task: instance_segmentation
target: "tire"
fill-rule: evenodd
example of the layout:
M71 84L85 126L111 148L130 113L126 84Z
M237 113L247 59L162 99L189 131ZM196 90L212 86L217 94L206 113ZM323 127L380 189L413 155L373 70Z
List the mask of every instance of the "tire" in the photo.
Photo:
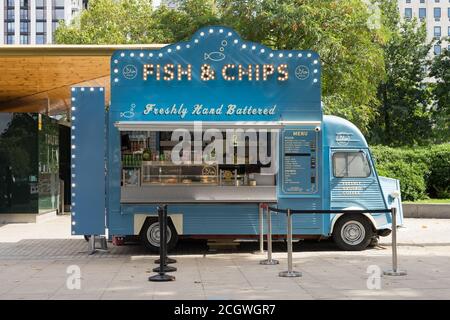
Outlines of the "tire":
M339 218L334 227L333 234L333 239L340 249L347 251L360 251L366 249L371 242L375 234L371 223L364 215L358 214L345 214Z
M140 234L140 238L143 245L149 250L153 252L159 252L159 221L155 218L148 218L145 222L141 230ZM171 220L172 219L168 219L167 234L167 252L171 251L176 245L178 241L178 236L175 228Z

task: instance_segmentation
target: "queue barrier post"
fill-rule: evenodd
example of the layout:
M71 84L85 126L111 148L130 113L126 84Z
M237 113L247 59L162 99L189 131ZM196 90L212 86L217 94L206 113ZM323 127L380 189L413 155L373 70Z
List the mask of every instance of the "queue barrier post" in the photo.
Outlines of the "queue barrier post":
M271 211L269 207L266 207L267 219L267 259L265 260L260 261L261 266L262 265L275 265L279 264L279 260L272 259L272 232L271 215Z
M165 263L167 256L167 205L162 206L158 206L158 214L160 230L160 257L159 262L160 266L153 269L154 272L158 272L158 274L153 276L149 277L149 281L157 282L161 282L174 281L176 277L169 275L165 272L176 271L176 268L169 266Z
M287 208L287 252L288 270L279 273L280 278L281 277L300 277L302 276L301 272L300 272L293 270L293 254L292 233L292 219L291 210Z
M259 230L259 250L254 252L254 254L264 254L264 216L263 212L264 208L266 208L269 206L265 203L260 203L258 208Z
M405 270L399 270L398 267L397 246L397 226L396 207L391 207L392 225L392 269L386 270L382 273L385 275L392 276L402 276L407 275L407 271Z
M161 265L163 265L164 272L173 272L177 270L175 267L169 266L168 265L169 261L168 263L169 258L167 256L167 222L168 218L167 211L167 205L163 205L162 208L162 219L160 223L159 221L160 231L160 248L163 252L163 259L161 264L161 257L157 261L159 262L155 262L160 264L160 266L153 269L154 272L159 272L161 269ZM164 237L164 242L162 238L162 237ZM175 260L171 259L171 260L176 262Z
M167 205L165 205L164 208L164 215L163 220L165 224L165 229L159 229L161 230L165 230L165 237L166 239L165 244L163 247L165 252L164 253L165 260L164 261L164 265L167 269L167 264L173 264L177 262L177 260L172 258L168 257L167 236L168 217L167 210ZM176 268L172 267L169 267L169 269L165 271L168 272L176 271ZM161 264L161 259L157 259L153 262L155 262L155 264ZM159 271L154 271L157 272Z

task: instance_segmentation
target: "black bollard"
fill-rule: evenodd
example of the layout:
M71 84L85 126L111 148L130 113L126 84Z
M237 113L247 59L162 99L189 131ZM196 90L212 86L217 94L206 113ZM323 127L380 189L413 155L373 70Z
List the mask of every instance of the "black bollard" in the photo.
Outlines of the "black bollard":
M158 274L153 276L149 277L148 281L161 282L170 281L174 281L176 277L169 275L165 274L167 266L163 265L166 257L166 241L167 224L165 223L167 218L167 205L163 206L158 206L158 212L160 231L160 267L152 269L154 272L158 272Z
M166 251L164 255L166 257L166 261L164 264L164 266L167 266L168 264L177 263L177 260L171 258L167 256L169 248L168 250L167 245L167 241L166 242L166 246L165 244L164 248ZM166 219L166 235L167 235L167 223L169 218L166 210L166 215L165 213ZM156 259L155 262L156 264L160 264L160 259ZM166 240L167 240L167 236L166 236ZM166 208L167 210L167 205Z
M167 265L168 261L167 252L167 217L168 219L167 212L167 205L163 205L162 215L159 224L160 222L160 252L162 251L162 255L160 254L160 257L159 262L160 266L153 269L154 272L160 272L161 269L165 272L173 272L177 270L175 267L169 266ZM162 261L160 260L163 259Z

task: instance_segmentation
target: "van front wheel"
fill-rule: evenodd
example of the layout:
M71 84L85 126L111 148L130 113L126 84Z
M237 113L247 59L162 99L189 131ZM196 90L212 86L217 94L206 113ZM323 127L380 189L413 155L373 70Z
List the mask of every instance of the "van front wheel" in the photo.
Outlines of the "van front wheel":
M159 224L157 219L148 218L144 224L140 233L141 241L146 248L153 252L159 252L160 231ZM176 245L178 240L178 236L175 228L171 220L169 218L167 228L167 251L172 250Z
M339 218L334 227L333 234L333 239L340 249L348 251L360 251L366 249L369 245L374 235L374 232L371 223L365 216L358 214L345 214Z

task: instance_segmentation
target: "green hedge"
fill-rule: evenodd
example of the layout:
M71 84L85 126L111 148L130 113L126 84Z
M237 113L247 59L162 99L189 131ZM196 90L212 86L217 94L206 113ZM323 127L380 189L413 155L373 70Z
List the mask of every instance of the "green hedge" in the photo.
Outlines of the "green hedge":
M416 200L425 199L429 197L438 198L446 198L450 197L450 143L428 147L408 148L394 148L383 146L375 146L370 148L375 158L376 166L379 175L395 178L400 180L402 196L403 200Z

